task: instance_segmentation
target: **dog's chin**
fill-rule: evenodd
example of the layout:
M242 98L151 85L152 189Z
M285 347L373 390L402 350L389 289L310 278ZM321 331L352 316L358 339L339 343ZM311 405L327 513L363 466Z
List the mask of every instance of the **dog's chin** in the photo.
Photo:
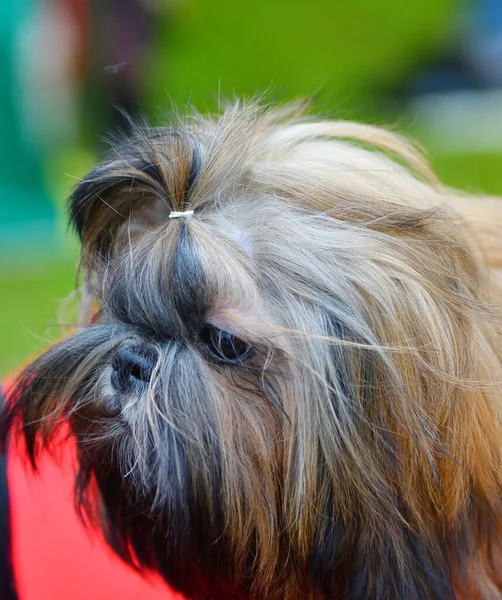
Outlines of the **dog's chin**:
M133 389L126 392L117 390L112 367L107 366L98 374L92 387L96 392L92 399L76 400L68 412L69 426L77 444L78 472L76 491L76 505L85 521L97 531L101 531L116 553L135 568L157 572L174 588L193 600L216 597L225 600L248 599L245 585L232 562L232 551L224 539L224 526L214 522L216 516L209 514L205 503L196 498L197 483L191 480L189 472L179 473L179 455L172 462L171 468L164 467L159 477L159 464L167 465L170 461L169 455L177 451L168 435L160 444L154 443L143 453L138 444L138 428L147 427L147 390ZM249 563L254 562L250 553Z
M112 443L92 444L90 432L86 433L78 448L79 474L77 478L77 507L85 521L99 534L103 535L106 541L123 560L137 570L159 573L168 584L187 597L196 600L215 598L223 600L246 600L253 585L252 577L243 577L241 571L233 563L233 555L229 546L224 540L224 530L217 531L209 525L212 518L201 504L183 495L183 490L175 489L179 482L173 481L170 498L161 503L158 498L158 491L147 483L155 480L155 474L137 476L133 467L128 473L124 473L124 465L114 456L115 450ZM252 552L249 554L249 565L253 562ZM122 439L123 446L133 442Z

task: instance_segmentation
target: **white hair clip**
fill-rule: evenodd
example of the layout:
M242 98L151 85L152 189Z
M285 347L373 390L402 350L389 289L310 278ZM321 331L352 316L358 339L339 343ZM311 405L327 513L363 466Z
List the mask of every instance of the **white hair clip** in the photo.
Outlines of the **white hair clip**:
M181 212L172 211L169 215L169 219L175 218L192 216L194 213L194 211L192 210L189 210Z

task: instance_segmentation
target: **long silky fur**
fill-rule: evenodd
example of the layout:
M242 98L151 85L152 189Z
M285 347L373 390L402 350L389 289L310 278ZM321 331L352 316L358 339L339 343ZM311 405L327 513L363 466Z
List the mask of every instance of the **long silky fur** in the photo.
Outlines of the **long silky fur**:
M69 202L71 222L82 241L82 267L85 275L81 322L75 334L46 351L19 376L2 414L3 436L23 434L32 463L63 427L76 439L78 460L77 505L89 518L100 522L113 547L136 568L158 570L169 583L192 598L342 599L353 600L502 600L502 341L500 276L502 261L502 203L495 199L469 197L441 186L414 147L393 133L366 125L301 117L298 107L270 109L253 102L230 105L219 118L205 119L198 115L159 129L136 126L76 188ZM156 358L153 374L144 390L120 396L110 385L111 362L117 350L140 344L148 347ZM253 354L239 364L224 364L210 353L203 333L209 326L229 331L253 347ZM194 216L169 220L169 212L189 209Z

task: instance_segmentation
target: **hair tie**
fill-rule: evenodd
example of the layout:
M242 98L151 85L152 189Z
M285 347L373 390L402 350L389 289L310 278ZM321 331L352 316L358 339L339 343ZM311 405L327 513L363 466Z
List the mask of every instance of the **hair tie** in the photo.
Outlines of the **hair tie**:
M175 218L192 216L194 213L194 211L192 210L189 210L181 212L172 211L169 215L169 219Z

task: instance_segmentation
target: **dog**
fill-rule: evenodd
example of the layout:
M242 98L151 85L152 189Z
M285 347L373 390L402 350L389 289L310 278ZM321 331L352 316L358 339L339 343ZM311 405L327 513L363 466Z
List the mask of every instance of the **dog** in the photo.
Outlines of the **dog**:
M100 526L113 548L136 569L156 571L188 598L400 600L484 600L502 598L502 318L501 314L502 204L494 198L473 198L440 184L417 149L395 133L366 125L304 116L302 107L268 107L252 101L231 103L218 118L204 118L195 114L157 129L137 124L77 186L69 200L70 221L81 242L82 299L79 323L74 333L45 352L24 370L9 394L2 416L2 437L22 437L33 466L61 429L67 426L77 445L76 505L85 519Z

